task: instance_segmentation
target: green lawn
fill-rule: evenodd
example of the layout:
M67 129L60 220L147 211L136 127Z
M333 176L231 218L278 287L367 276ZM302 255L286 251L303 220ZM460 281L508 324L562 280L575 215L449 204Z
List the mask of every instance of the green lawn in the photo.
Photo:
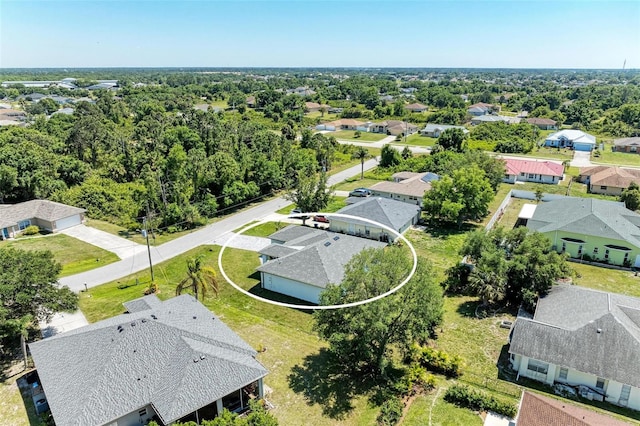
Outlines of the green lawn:
M514 154L512 155L523 156L550 159L563 161L568 160L572 160L574 152L573 150L565 149L560 149L548 147L536 147L531 152L524 154ZM508 153L503 155L509 155Z
M599 151L600 156L596 157L592 154L591 160L595 164L599 163L608 164L612 164L620 166L640 166L640 157L637 153L633 153L613 152L611 149L612 145L605 145L605 149L603 151Z
M423 136L419 133L415 133L406 137L406 143L404 137L398 142L395 141L392 143L404 145L405 144L409 145L418 146L431 147L437 143L437 139L425 136Z
M429 424L436 426L482 426L483 422L482 418L470 410L458 407L443 400L443 396L447 386L444 386L438 386L438 389L427 395L418 396L413 402L404 419L400 424L402 426L423 426ZM431 423L429 423L429 418L431 414Z
M36 415L34 405L31 398L28 394L28 389L23 395L16 382L23 374L19 374L0 382L0 425L23 426L38 426L46 424Z
M535 204L535 200L531 200L523 199L513 198L505 210L501 218L498 220L498 224L508 230L512 229L515 225L517 221L519 213L522 208L523 204Z
M361 137L355 137L355 131L347 130L342 130L338 131L326 133L327 136L332 136L337 139L344 140L351 140L361 142L376 142L381 140L389 136L385 134L376 133L361 131L360 133Z
M310 314L302 311L282 308L254 300L237 292L226 283L222 283L219 297L208 296L203 303L221 318L232 329L255 348L261 345L267 349L257 357L270 372L264 382L274 390L269 399L276 407L272 412L282 425L299 424L303 418L306 425L366 425L374 423L378 410L368 403L365 397L355 397L352 402L354 408L342 418L332 418L323 413L323 404L309 403L302 392L294 392L290 387L289 381L293 371L301 371L296 366L303 365L306 356L316 354L323 345L312 330L312 318ZM80 307L91 323L123 312L122 302L142 296L145 287L143 283L119 290L117 281L90 289L87 293L81 293ZM158 296L162 299L173 297L175 285L186 273L186 259L190 256L204 255L206 265L212 265L217 270L218 246L203 246L156 266L160 292ZM254 287L258 278L245 276L258 264L256 253L242 250L227 249L224 255L225 272L244 288ZM149 279L147 271L118 280L122 283L134 284L136 276L145 281Z
M100 267L120 260L115 254L100 248L63 234L55 234L41 237L29 238L24 238L0 242L0 248L7 247L11 247L24 250L50 250L53 254L55 260L59 262L62 266L60 277L71 275Z
M93 219L87 219L86 225L130 240L139 244L146 244L146 238L139 232L134 232L115 224L109 222ZM197 229L193 229L172 233L155 231L153 234L149 233L149 243L153 246L162 244L195 231Z
M272 222L266 222L248 230L241 235L260 237L267 237L288 225L286 223ZM233 232L237 232L249 225L248 223L247 225L233 231ZM250 224L255 223L254 221Z
M570 266L580 275L574 279L575 284L586 287L609 292L625 294L636 297L640 297L640 276L635 276L633 272L627 271L609 269L601 267L571 262Z

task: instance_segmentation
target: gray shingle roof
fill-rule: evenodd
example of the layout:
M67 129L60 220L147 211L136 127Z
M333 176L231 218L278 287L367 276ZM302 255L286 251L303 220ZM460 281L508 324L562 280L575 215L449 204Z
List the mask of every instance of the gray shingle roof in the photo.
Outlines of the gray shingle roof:
M360 202L347 206L339 210L337 213L361 217L367 219L372 220L387 226L397 231L401 229L406 223L411 221L421 210L419 206L414 205L407 203L379 197L370 197ZM340 218L340 220L368 225L372 224L355 219Z
M263 272L301 282L318 287L325 288L329 283L336 284L341 283L344 277L344 266L350 261L353 256L367 248L381 248L387 244L371 240L325 231L322 239L318 241L313 240L310 244L298 251L270 261L257 268L258 271ZM287 245L291 244L290 240Z
M624 203L590 198L565 198L539 204L536 208L534 215L526 224L529 229L543 233L558 231L563 231L606 238L626 241L640 248L640 215L625 208Z
M57 426L104 424L147 405L151 404L164 423L170 423L208 404L265 376L268 372L255 358L256 352L205 307L189 295L182 295L163 302L151 301L155 296L144 298L144 302L154 308L121 315L30 344L31 352ZM140 307L144 304L133 301L127 305Z
M615 139L613 142L614 146L618 147L619 146L635 146L640 145L640 137L631 137L627 138Z
M308 227L295 225L290 225L268 236L272 241L281 241L285 243L291 240L298 238L302 236L307 236L313 232L323 232L323 231Z
M539 299L534 319L519 317L515 323L509 352L518 354L554 364L567 367L640 388L640 366L637 361L640 357L640 299L622 295L597 291L573 286L560 285L554 287L547 296Z
M1 210L2 214L2 218L0 218L0 227L15 226L20 221L33 218L36 218L52 222L78 214L83 213L87 210L47 200L31 200L26 202L10 205L3 205Z

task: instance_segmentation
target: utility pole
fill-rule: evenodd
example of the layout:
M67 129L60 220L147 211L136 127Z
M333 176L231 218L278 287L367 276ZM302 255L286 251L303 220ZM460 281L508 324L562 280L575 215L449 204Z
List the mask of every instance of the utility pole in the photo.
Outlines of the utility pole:
M143 220L144 230L144 231L146 239L146 243L147 247L148 255L151 278L152 283L154 283L155 282L152 262L149 241L149 237L148 222L150 214L149 213L148 202L146 207L147 217L146 215Z

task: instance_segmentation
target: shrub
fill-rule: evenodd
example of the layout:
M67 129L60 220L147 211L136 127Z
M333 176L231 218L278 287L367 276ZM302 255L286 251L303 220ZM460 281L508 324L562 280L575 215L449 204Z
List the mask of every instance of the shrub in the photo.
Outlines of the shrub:
M380 413L377 418L377 423L380 425L389 426L397 424L401 417L404 409L404 405L401 399L396 397L394 397L387 400L382 404L381 408Z
M449 402L456 405L478 411L491 411L513 418L517 412L517 407L512 404L498 400L491 396L483 392L477 391L463 385L455 385L446 390L444 397L445 401Z
M443 351L428 347L422 347L415 345L411 350L414 360L416 361L422 366L432 371L446 375L448 377L457 377L461 375L462 360L460 356L456 355L451 355Z
M23 235L34 235L38 234L40 230L38 226L34 225L32 225L27 227L26 227L23 232Z

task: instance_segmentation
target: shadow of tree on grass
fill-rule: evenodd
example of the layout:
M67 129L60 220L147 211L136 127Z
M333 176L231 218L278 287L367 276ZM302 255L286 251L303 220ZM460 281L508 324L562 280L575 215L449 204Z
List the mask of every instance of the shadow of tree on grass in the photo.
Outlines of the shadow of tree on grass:
M340 362L329 350L323 348L318 353L306 356L302 365L295 365L288 377L289 385L294 392L303 394L309 405L319 404L322 408L324 415L334 419L343 419L353 408L352 399L357 396L368 394L375 385L366 375L359 375L348 369L344 362Z

